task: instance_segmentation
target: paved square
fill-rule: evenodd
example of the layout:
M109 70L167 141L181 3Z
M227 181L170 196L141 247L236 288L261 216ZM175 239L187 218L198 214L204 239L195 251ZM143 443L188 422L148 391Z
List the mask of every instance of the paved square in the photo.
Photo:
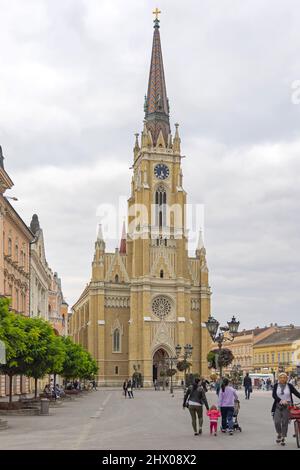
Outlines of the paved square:
M272 401L271 392L255 392L250 400L246 401L242 392L239 392L241 404L239 421L243 431L232 436L220 434L216 437L209 435L209 423L205 415L203 435L194 437L188 410L182 408L183 390L176 390L174 399L168 391L139 390L134 392L135 399L125 399L120 390L101 390L64 404L59 408L51 408L51 416L15 417L8 417L9 429L0 433L1 449L51 449L55 450L98 449L112 450L117 449L144 449L148 450L171 449L266 449L275 450L296 449L296 443L293 437L292 426L289 427L289 434L286 448L277 445L274 440L275 434L270 412ZM209 392L207 396L210 405L218 401L215 392Z

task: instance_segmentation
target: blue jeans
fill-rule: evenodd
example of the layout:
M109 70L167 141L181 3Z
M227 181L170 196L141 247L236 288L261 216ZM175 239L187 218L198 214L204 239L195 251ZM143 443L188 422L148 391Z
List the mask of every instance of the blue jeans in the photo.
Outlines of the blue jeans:
M226 430L228 426L229 430L233 430L233 421L234 407L230 407L226 406L228 407L221 407L222 425L222 429L225 430Z

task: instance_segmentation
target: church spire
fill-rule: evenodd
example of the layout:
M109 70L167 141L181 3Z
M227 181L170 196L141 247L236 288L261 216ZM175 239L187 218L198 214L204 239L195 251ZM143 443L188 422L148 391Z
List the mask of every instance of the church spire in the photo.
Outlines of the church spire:
M154 30L152 52L149 78L147 95L145 97L145 102L144 106L147 129L151 132L154 147L156 144L161 130L166 145L167 145L170 132L169 113L169 104L167 96L164 72L162 53L159 29L159 23L158 14L161 12L157 9L153 12L156 16L154 23Z
M126 254L126 232L125 221L123 221L122 235L121 237L119 253L122 254Z

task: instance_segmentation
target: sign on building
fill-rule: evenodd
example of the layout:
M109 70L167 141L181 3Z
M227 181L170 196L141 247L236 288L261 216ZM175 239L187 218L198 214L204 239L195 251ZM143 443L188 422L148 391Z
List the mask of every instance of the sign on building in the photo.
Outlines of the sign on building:
M6 364L6 349L5 344L4 342L0 340L0 364Z

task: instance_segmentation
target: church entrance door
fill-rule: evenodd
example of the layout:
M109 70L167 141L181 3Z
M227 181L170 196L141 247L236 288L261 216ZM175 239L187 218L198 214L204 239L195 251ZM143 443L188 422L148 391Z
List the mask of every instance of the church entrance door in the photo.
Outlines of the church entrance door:
M162 348L159 348L155 353L153 357L153 382L154 384L156 380L156 383L164 388L165 385L168 380L166 373L168 369L168 363L167 359L169 356L167 352L167 351Z

